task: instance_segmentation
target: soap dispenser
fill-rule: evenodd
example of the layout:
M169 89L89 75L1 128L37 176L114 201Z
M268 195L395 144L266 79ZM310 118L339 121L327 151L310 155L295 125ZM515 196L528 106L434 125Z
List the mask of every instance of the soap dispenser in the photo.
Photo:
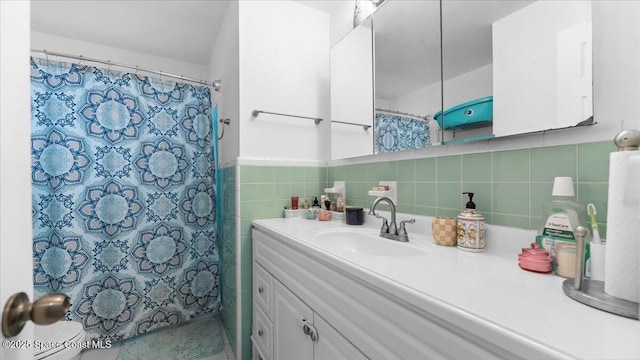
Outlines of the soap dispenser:
M473 252L482 252L485 248L485 218L476 211L476 206L473 200L474 193L470 192L463 192L463 194L468 195L469 201L466 203L465 210L457 216L457 247L462 250Z

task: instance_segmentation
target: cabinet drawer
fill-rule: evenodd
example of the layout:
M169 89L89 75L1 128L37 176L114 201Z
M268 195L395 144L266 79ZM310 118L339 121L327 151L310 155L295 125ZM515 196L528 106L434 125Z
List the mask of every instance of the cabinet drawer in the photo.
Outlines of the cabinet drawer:
M257 263L254 263L255 268L254 287L253 292L254 296L254 300L262 309L269 319L272 319L272 299L273 279L272 275L265 270L262 266Z
M273 331L273 327L272 323L261 309L254 304L253 321L253 333L252 338L257 348L259 348L261 354L265 360L268 360L272 358L272 352L273 342L272 337Z

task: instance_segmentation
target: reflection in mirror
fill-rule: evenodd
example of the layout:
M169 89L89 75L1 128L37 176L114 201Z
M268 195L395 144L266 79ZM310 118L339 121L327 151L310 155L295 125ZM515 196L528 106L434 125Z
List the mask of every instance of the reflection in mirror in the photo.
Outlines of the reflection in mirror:
M432 133L430 127L437 128L429 120L441 109L440 24L439 14L440 8L438 1L411 1L389 0L376 11L373 16L375 47L375 116L374 149L375 153L398 151L425 147L438 142L437 132Z
M373 153L373 119L373 61L372 57L373 49L371 18L368 18L350 32L331 49L331 133L332 159L338 159L358 156L369 155Z
M591 1L548 1L442 0L443 72L443 85L444 119L439 119L443 124L445 142L468 141L494 136L503 136L570 126L592 119L591 22ZM479 115L490 111L491 123Z

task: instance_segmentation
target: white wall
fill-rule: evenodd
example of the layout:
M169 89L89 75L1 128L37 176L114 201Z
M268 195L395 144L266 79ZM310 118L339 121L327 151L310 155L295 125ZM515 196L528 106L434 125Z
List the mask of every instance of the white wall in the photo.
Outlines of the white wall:
M29 44L30 1L0 1L0 90L0 249L1 260L0 303L3 307L8 297L17 292L25 292L33 301L32 270L32 251L30 141L30 117ZM3 346L0 350L1 359L33 359L32 350L20 351ZM28 322L20 336L11 340L27 340L33 337L33 324Z
M241 131L240 142L240 158L253 160L276 159L284 161L309 161L328 160L330 152L329 133L330 129L329 80L329 14L296 2L282 1L243 1L239 3L239 36L240 106L239 123ZM323 122L316 126L312 120L261 114L256 118L251 113L254 109L273 112L323 118Z
M230 118L231 124L224 126L224 134L219 143L219 157L218 161L221 167L226 167L234 163L239 154L240 135L239 114L239 33L238 2L232 1L227 8L216 44L211 55L209 79L222 79L222 94L213 93L213 101L219 103L219 119ZM218 130L220 135L223 129L223 125L219 124Z
M45 50L73 55L81 55L85 57L103 60L109 60L116 63L121 63L126 65L137 66L165 72L208 81L213 81L208 78L209 73L206 66L147 54L78 40L32 31L31 34L31 48L38 50ZM151 31L149 34L139 33L136 36L154 35Z
M345 36L353 29L353 18L355 7L355 0L351 1L347 0L338 0L340 1L332 0L339 4L334 6L333 6L330 13L330 45L333 46Z

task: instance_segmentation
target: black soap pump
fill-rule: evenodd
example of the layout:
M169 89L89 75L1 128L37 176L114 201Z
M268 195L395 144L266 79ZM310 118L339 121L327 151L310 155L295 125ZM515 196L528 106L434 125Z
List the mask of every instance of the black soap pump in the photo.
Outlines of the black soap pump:
M468 195L469 201L466 203L465 210L460 213L457 218L457 226L458 232L457 247L462 250L474 252L482 252L485 248L485 231L484 226L485 222L485 218L476 211L476 205L473 201L474 192L463 192L464 195Z

